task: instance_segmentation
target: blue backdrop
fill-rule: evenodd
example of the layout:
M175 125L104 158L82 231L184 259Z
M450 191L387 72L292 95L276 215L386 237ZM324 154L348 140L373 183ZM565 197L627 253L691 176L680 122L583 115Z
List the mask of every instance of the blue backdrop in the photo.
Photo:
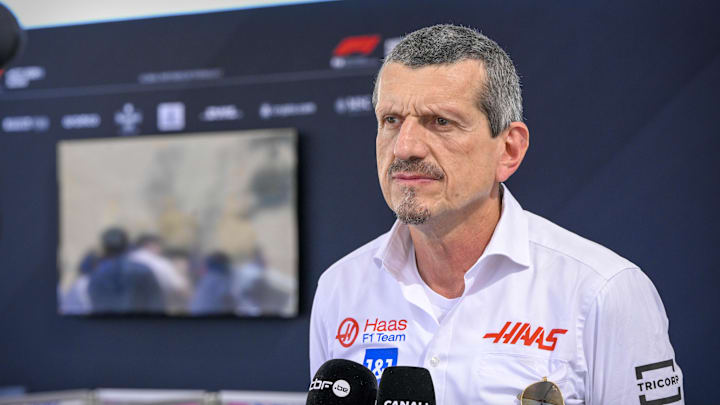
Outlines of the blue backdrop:
M309 313L316 281L324 269L349 251L388 229L394 219L380 196L374 161L375 119L366 106L378 60L392 39L422 26L449 21L479 28L502 45L514 60L523 81L525 113L533 142L525 162L508 184L523 206L581 235L605 245L640 265L654 282L666 306L677 359L684 372L687 403L701 403L717 380L718 288L718 188L720 138L715 122L716 95L720 87L720 11L716 2L525 2L431 2L406 0L393 2L337 2L34 30L29 32L26 50L14 67L41 66L44 77L31 79L26 88L1 88L0 117L46 117L48 125L0 129L0 385L23 385L34 391L90 387L304 390L309 377L307 354ZM119 136L112 116L128 101L145 113L138 135L156 133L154 109L159 102L185 101L189 119L183 132L286 127L299 129L300 317L291 320L269 319L72 318L56 315L58 218L55 146L59 139ZM138 79L143 72L215 68L221 75L215 79L148 84ZM331 64L334 49L345 37L377 34L381 41L367 54L340 55L345 65ZM234 104L246 113L240 121L204 122L195 118L207 105ZM260 104L315 103L317 112L303 116L263 116ZM66 130L59 124L63 114L96 113L103 117L98 129Z

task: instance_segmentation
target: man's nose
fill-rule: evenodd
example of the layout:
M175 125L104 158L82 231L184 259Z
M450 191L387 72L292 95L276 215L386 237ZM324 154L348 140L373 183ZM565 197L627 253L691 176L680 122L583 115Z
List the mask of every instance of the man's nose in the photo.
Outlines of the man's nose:
M422 159L426 157L428 150L425 141L425 137L424 128L416 118L409 117L404 120L397 136L393 151L396 158L403 160L409 160L413 158Z

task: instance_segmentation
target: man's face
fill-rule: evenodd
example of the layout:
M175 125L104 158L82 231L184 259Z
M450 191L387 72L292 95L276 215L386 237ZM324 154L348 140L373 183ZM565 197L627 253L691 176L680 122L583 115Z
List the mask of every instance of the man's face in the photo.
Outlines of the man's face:
M385 201L402 222L416 225L438 220L456 220L472 213L486 202L496 181L498 163L504 149L503 135L493 138L486 116L477 106L481 83L485 81L485 70L479 61L467 60L449 65L435 65L413 69L398 63L390 63L384 67L379 78L376 114L378 125L376 148L378 175Z

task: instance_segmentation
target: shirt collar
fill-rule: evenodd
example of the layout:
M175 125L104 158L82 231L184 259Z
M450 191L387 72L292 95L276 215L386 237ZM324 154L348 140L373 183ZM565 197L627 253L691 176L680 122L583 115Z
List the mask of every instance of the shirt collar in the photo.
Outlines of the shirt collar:
M506 186L500 185L504 188L501 215L491 238L482 255L471 269L475 269L485 258L498 255L503 256L523 267L530 267L530 261L528 227L527 218L522 208L516 199L511 194ZM381 264L396 277L400 277L403 270L407 268L409 254L412 249L412 242L409 231L408 226L396 220L374 257L376 263Z
M499 255L504 256L521 266L526 267L530 266L529 238L528 233L528 222L526 214L519 203L510 192L506 185L501 185L504 189L503 193L502 210L500 219L486 248L478 262L482 261L486 257L494 255Z
M387 237L374 256L376 263L383 266L395 276L399 276L407 264L409 258L409 254L412 250L412 239L411 239L408 226L397 219L389 232L388 231Z

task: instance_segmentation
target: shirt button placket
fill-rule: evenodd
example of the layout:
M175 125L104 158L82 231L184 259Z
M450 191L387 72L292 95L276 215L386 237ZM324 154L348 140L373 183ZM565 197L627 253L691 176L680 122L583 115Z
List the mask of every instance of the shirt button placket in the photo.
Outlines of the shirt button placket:
M447 371L447 349L446 351L447 342L446 333L440 330L433 343L426 358L425 364L429 371L433 379L433 383L439 402L442 403L441 397L443 397L445 389L445 375Z
M439 404L445 402L445 382L449 364L449 354L451 350L451 339L455 322L455 318L454 313L449 313L438 330L428 354L430 356L426 362L431 373L438 401Z

